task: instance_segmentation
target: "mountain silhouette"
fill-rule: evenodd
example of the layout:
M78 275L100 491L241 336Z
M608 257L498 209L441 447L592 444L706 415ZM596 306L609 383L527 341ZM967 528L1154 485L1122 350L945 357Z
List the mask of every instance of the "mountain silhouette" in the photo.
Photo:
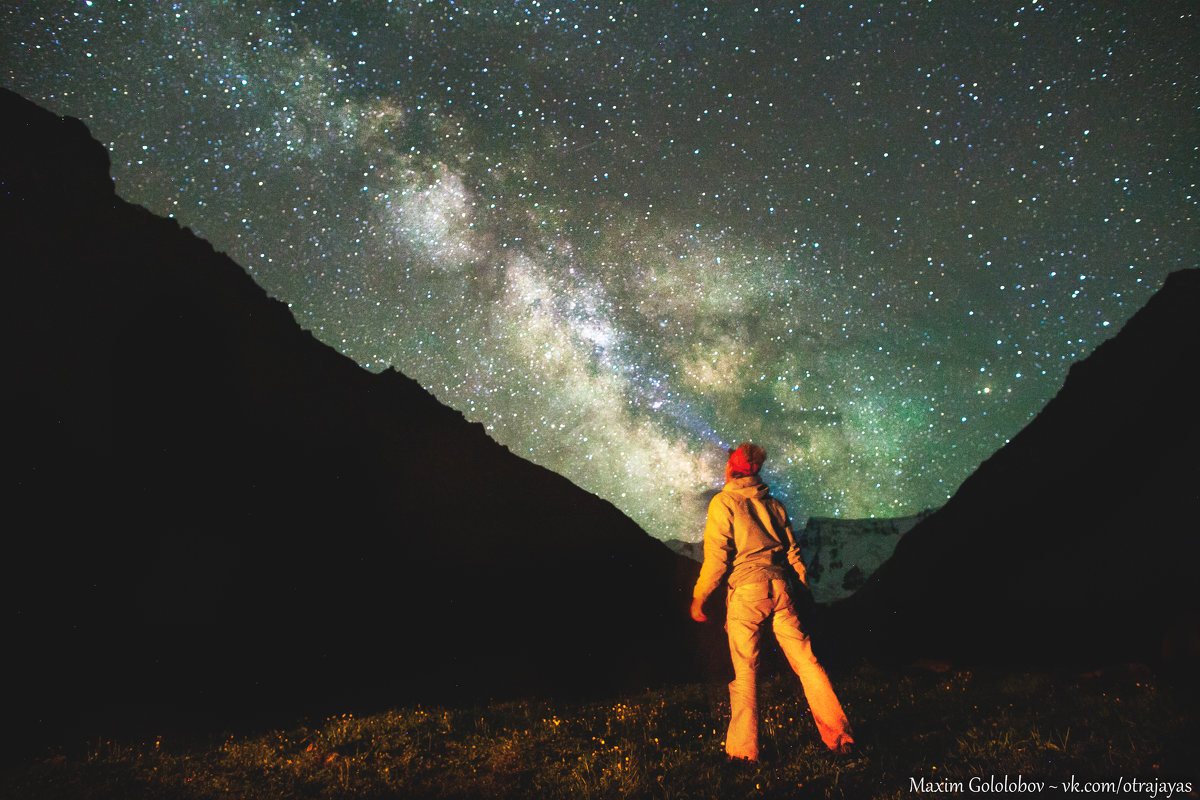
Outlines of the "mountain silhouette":
M943 507L907 533L891 556L856 594L832 607L828 622L847 650L881 658L927 657L1003 663L1095 665L1112 662L1196 660L1199 611L1194 575L1200 555L1200 471L1196 377L1200 348L1200 269L1177 271L1116 335L1071 368L1061 390L1024 429L976 470Z
M115 196L106 153L78 120L60 118L6 90L0 92L0 192L11 339L6 380L14 401L7 449L13 497L4 582L6 625L22 691L16 709L48 736L70 720L86 720L79 730L101 729L113 719L196 720L211 727L271 714L547 692L586 692L679 679L696 670L697 627L686 616L697 566L646 534L614 506L502 447L401 373L370 373L300 329L285 304L268 297L240 266L176 223Z

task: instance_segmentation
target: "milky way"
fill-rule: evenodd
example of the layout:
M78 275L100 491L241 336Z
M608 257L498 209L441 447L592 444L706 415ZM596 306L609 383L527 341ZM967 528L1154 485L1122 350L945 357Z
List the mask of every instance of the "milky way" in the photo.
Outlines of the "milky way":
M183 223L243 264L265 289L289 304L301 325L369 370L400 369L512 449L612 501L656 537L698 539L707 495L720 485L724 448L750 438L768 447L767 479L797 516L899 516L942 504L968 474L1028 422L1059 389L1069 367L1112 336L1175 269L1197 266L1195 167L1198 79L1195 3L937 2L811 3L783 7L717 3L432 2L19 3L0 9L0 73L5 85L60 114L80 117L110 150L118 194Z

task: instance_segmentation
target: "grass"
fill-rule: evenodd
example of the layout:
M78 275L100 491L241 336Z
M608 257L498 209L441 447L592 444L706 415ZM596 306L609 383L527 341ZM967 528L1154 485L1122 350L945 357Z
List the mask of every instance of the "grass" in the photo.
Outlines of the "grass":
M900 798L916 796L910 781L947 782L1004 775L1059 784L1074 776L1081 782L1122 776L1164 784L1190 781L1193 797L1200 758L1192 689L1129 667L1086 677L920 669L887 671L865 666L831 678L856 729L858 747L852 756L836 756L823 749L793 677L768 677L761 690L764 759L757 765L729 763L721 750L729 703L724 686L686 685L596 701L529 700L469 708L407 707L368 717L336 716L310 727L251 736L220 736L207 743L98 741L79 759L55 755L5 777L0 786L1 797L123 798L127 797L238 798L701 798L754 797ZM1171 796L1188 796L1172 786ZM1153 796L1168 796L1163 786Z

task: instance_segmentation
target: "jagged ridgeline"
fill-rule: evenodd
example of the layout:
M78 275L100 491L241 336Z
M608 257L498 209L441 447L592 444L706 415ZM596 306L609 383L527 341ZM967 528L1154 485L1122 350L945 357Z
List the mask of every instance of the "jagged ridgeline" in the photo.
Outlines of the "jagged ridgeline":
M685 613L697 565L669 551L610 504L508 451L400 373L371 374L300 329L284 304L268 297L238 265L184 228L115 197L106 152L77 120L61 119L8 92L0 92L0 200L12 340L7 385L15 403L6 449L14 488L5 558L4 609L27 709L76 711L100 702L242 711L351 700L373 704L545 691L579 692L685 678L696 670L695 627Z

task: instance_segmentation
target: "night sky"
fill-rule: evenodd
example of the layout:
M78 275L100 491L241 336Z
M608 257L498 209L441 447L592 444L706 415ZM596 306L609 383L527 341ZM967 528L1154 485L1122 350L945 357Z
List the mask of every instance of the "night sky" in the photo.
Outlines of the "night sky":
M1194 2L860 2L755 6L749 3L393 2L9 2L0 12L0 81L58 114L80 117L110 150L118 194L189 227L245 266L266 291L288 303L300 324L371 371L395 366L512 449L608 499L657 537L699 539L707 496L720 485L725 448L751 438L769 449L765 477L795 516L902 516L940 505L976 467L1023 427L1060 388L1069 367L1114 334L1175 269L1197 266L1197 6Z

